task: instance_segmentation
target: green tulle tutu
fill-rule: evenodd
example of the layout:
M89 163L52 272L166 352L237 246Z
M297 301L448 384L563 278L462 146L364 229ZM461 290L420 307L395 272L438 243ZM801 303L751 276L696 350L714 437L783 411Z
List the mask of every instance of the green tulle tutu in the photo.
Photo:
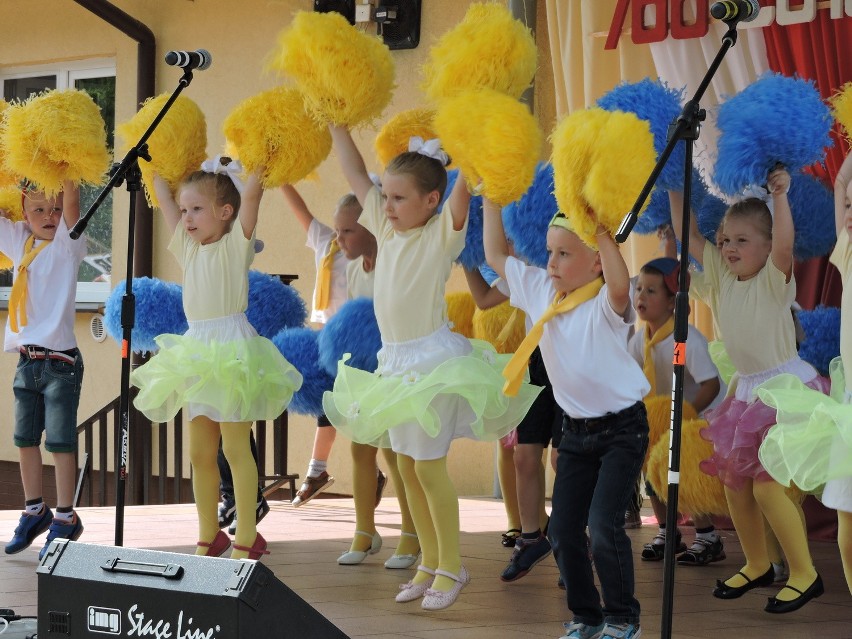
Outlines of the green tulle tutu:
M830 363L831 395L826 395L807 387L795 376L786 374L775 377L757 387L758 397L766 404L777 409L777 425L770 429L759 450L760 461L769 473L782 485L794 484L805 492L820 493L825 483L832 479L852 476L852 406L845 401L846 382L841 360L838 356Z
M516 397L507 397L501 392L505 381L501 373L511 356L498 354L492 345L480 340L469 340L473 349L471 353L450 358L440 363L427 373L410 372L402 375L385 375L363 371L346 365L348 354L340 360L333 390L323 395L323 406L327 417L337 429L355 442L369 444L380 440L391 428L404 424L418 424L429 437L437 437L442 429L442 418L432 401L441 396L459 396L469 404L473 416L470 424L448 425L469 433L477 440L494 441L508 434L523 418L542 388L528 383L528 377Z
M280 353L270 340L257 336L224 342L213 341L209 343L186 335L163 334L155 339L160 351L131 375L131 383L141 388L133 404L152 421L162 422L171 420L181 408L185 408L189 420L202 414L218 422L244 422L275 419L285 410L296 390L301 386L302 376Z
M719 372L720 377L726 385L730 385L731 380L736 372L736 370L726 350L724 342L720 340L715 340L708 343L708 351L711 359Z

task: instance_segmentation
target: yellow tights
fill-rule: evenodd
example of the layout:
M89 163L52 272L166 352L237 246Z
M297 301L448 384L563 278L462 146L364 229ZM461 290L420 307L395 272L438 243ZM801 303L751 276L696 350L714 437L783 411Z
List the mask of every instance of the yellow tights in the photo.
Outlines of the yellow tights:
M251 422L227 423L220 424L202 415L189 422L189 451L193 472L193 489L199 521L199 540L209 543L213 541L218 531L219 472L217 462L219 440L221 435L223 452L232 470L237 518L237 529L234 544L251 547L256 540L256 501L258 485L257 465L252 456L250 446ZM230 558L239 559L248 558L248 552L234 549ZM207 548L198 547L195 554L206 554Z
M461 569L458 496L447 472L446 457L433 460L415 460L407 455L397 454L398 467L404 483L409 505L421 546L423 565L433 570L438 568L458 576ZM449 591L455 583L452 579L440 575L435 578L432 588L441 591ZM422 571L418 571L412 580L415 584L425 582L431 576Z
M753 481L749 478L741 490L734 490L726 487L725 491L732 519L745 555L746 564L740 571L752 580L766 572L771 565L763 525L763 516L772 529L786 558L790 573L788 584L803 592L814 583L816 575L808 546L806 531L796 505L787 494L782 486L774 481ZM788 601L800 596L795 591L784 588L775 597L781 601ZM735 575L724 582L730 586L739 587L747 583L741 575Z
M842 560L846 582L851 594L852 594L852 512L837 510L838 522L838 543Z
M377 486L376 460L378 449L372 446L352 442L351 451L353 462L353 494L356 516L356 530L366 532L372 535L376 532L375 523L375 498ZM409 509L403 484L397 465L396 453L388 448L382 448L383 454L400 504L401 524L401 531L410 535L401 535L396 554L417 554L419 546L415 531L415 526ZM365 552L370 548L371 538L355 534L349 550Z
M504 507L507 517L507 530L521 530L521 518L517 492L517 486L514 457L514 447L507 448L497 441L497 464L499 485L503 497Z

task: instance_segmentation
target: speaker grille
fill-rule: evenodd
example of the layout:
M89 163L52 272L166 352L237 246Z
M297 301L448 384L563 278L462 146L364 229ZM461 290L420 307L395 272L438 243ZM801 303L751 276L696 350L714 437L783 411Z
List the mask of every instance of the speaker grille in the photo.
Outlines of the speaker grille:
M380 4L397 7L397 19L393 22L389 22L381 25L381 35L385 44L392 50L416 48L419 44L420 36L421 10L422 0L385 0Z
M314 0L314 12L337 12L343 15L353 26L355 23L355 0Z
M63 634L69 636L71 635L70 620L70 613L66 612L48 611L48 634Z

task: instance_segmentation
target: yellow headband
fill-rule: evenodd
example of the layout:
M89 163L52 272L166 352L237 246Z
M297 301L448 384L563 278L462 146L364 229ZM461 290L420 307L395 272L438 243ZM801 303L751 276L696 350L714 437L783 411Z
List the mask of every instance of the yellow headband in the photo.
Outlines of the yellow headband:
M556 226L564 229L570 232L575 232L570 222L563 212L559 211L553 216L549 224L549 227Z

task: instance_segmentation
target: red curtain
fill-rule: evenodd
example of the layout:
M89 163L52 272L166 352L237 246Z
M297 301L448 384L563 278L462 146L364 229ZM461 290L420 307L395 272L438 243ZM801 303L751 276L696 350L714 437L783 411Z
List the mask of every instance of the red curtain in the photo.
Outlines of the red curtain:
M831 19L829 9L825 7L817 9L815 21L797 25L780 26L774 23L763 29L770 68L774 71L790 76L795 75L814 81L823 98L831 97L846 83L852 81L852 18ZM804 309L811 309L818 304L840 306L841 280L839 272L823 257L796 264L795 273L798 291L797 300ZM834 178L848 150L848 145L836 126L832 134L834 146L827 151L825 165L812 167L811 172L832 188ZM761 6L775 6L775 0L761 0Z

